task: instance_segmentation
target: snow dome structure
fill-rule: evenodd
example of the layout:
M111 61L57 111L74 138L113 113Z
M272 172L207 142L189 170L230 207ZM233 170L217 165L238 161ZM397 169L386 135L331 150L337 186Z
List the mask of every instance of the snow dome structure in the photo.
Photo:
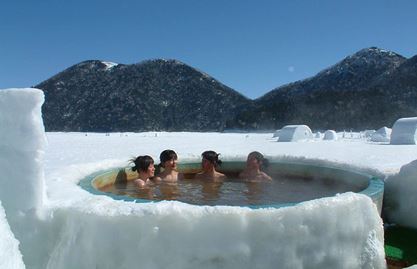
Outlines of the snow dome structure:
M338 139L337 134L334 130L327 130L324 134L323 140L336 140Z
M390 142L391 135L392 131L391 129L386 127L379 128L376 132L371 135L371 141L374 142Z
M279 135L278 142L295 142L309 139L313 138L313 135L311 129L306 125L287 125L282 128Z
M397 120L394 124L392 131L390 144L395 145L397 145L416 144L417 134L417 117L412 117L408 118L401 118Z
M45 135L41 118L42 91L33 89L0 91L0 168L4 174L0 177L0 200L6 212L7 221L0 210L0 235L7 235L5 239L14 244L10 249L14 254L6 257L12 265L15 260L18 268L44 269L95 268L135 268L139 265L144 268L208 268L277 268L304 268L307 264L309 268L385 268L382 221L372 200L365 195L350 193L304 202L290 207L256 209L226 206L198 206L172 201L165 201L154 203L136 203L114 200L109 197L89 193L81 189L77 184L79 180L97 169L108 169L121 164L101 161L93 166L89 164L62 167L55 177L44 180L43 156L46 145ZM19 262L19 256L11 231L18 242L24 265Z

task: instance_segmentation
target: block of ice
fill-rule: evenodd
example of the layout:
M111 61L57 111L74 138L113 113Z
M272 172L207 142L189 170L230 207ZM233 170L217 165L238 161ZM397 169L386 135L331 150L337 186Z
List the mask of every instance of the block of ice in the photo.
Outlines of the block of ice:
M45 134L41 116L41 106L44 100L44 95L42 91L35 89L9 89L0 91L0 168L2 175L0 178L0 199L2 200L4 208L9 217L13 218L13 214L20 212L24 212L40 206L42 202L43 192L43 170L42 165L43 149L46 143Z
M417 160L403 166L402 166L399 173L388 177L385 184L384 211L385 211L390 222L391 222L417 229L417 213L414 206L417 204L417 186L416 182L417 176Z

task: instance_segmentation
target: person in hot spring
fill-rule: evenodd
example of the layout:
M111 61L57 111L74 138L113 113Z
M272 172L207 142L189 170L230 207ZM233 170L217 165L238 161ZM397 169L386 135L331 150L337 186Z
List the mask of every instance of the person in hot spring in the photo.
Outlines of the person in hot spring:
M160 162L159 167L163 168L163 172L159 173L158 174L155 178L156 181L171 183L173 183L184 178L183 174L178 172L176 169L177 169L177 165L178 157L175 151L171 150L165 150L161 152L160 157Z
M151 178L153 178L155 170L153 158L147 155L143 156L138 156L137 158L130 160L135 164L132 168L131 167L132 171L137 171L138 175L138 178L134 180L134 184L138 186L139 188L143 188L146 186L151 184L152 182Z
M243 179L250 182L259 182L272 181L272 178L267 174L263 171L268 165L269 163L267 159L260 153L256 151L252 151L254 152L249 153L248 158L247 156L246 166L243 171L239 174L239 178Z
M216 171L216 167L217 169L221 164L222 163L219 159L219 155L221 155L213 151L206 151L202 153L202 169L203 171L196 174L195 179L206 180L218 181L222 181L226 179L225 175L221 173Z

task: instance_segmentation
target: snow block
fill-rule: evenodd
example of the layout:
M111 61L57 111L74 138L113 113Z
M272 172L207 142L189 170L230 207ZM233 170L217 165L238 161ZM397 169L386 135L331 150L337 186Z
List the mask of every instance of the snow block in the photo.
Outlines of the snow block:
M385 182L384 205L384 211L388 217L389 221L400 225L417 229L417 213L414 206L417 204L417 187L416 183L417 177L417 159L407 164L402 166L399 173L388 177Z
M313 138L313 135L311 129L306 125L288 125L284 127L283 127L279 135L278 142L295 142L309 139Z
M409 144L416 144L417 134L417 117L411 117L409 118L401 118L397 120L394 124L392 131L390 144L396 145Z
M44 100L44 95L42 91L35 89L8 89L0 91L0 169L2 174L0 178L0 199L8 216L13 219L12 215L23 213L31 209L40 207L42 203L44 187L42 162L46 141L44 129L41 116L41 106Z

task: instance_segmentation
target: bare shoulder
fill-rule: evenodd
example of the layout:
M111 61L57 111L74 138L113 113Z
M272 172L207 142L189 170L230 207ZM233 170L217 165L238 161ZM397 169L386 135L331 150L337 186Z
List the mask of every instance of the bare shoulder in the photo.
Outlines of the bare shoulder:
M136 181L135 179L133 183L138 187L141 188L145 186L145 182L144 181L140 179L136 179Z
M263 180L273 181L272 180L272 179L269 175L264 172L260 172L260 175Z
M225 174L218 172L217 176L216 177L221 180L223 180L227 179L227 176Z
M163 180L162 179L160 176L156 176L151 179L155 182L159 182Z

